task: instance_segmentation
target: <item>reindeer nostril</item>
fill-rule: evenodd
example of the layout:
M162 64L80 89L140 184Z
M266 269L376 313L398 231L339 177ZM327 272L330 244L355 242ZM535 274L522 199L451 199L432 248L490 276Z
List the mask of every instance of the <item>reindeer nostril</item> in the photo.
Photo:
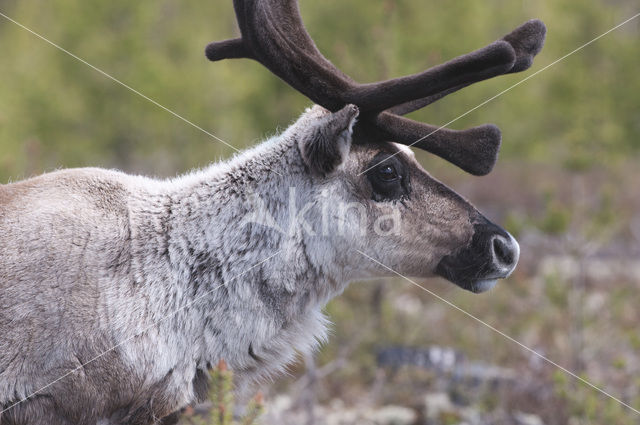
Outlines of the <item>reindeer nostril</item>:
M514 250L511 245L510 241L500 236L495 236L493 239L493 247L494 257L496 261L502 265L510 267L514 262L515 258L515 254Z

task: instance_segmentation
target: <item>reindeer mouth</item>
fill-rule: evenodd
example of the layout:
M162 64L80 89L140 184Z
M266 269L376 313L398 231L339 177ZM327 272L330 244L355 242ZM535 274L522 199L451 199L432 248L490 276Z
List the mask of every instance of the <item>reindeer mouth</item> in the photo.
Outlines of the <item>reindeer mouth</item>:
M439 271L436 273L441 276L455 284L461 288L477 294L489 291L495 287L499 279L503 279L508 277L508 275L499 276L493 277L489 277L477 279L466 279L462 277L454 276L451 272L447 275L442 273Z
M492 289L497 283L498 279L483 279L485 280L480 280L472 283L470 288L468 289L471 291L475 293L480 293L488 291Z
M469 245L454 254L443 257L436 268L436 274L454 283L462 288L475 293L481 293L490 290L497 284L497 280L509 277L515 268L518 261L520 252L518 243L507 231L481 217L474 225L474 234Z

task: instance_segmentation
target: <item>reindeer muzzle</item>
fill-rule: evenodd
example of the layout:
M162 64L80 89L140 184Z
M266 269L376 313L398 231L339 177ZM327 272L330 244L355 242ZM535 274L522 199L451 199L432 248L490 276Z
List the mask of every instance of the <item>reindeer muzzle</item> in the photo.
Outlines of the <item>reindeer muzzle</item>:
M479 215L475 220L473 228L474 234L469 244L455 253L442 258L436 269L436 273L463 288L476 293L484 292L490 289L496 284L498 279L507 278L514 270L519 258L520 250L517 241L505 230Z

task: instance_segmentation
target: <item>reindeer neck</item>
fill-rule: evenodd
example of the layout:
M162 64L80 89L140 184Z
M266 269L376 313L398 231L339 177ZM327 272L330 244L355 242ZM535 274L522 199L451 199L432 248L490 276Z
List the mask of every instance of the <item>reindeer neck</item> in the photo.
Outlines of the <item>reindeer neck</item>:
M325 334L325 321L320 311L327 301L344 288L333 276L329 276L311 261L303 233L288 228L292 186L299 202L310 189L310 181L292 139L282 137L270 141L225 163L186 176L174 182L175 188L169 196L171 205L167 219L167 254L177 290L190 305L187 321L200 330L197 338L200 342L200 362L207 365L224 358L236 372L255 380L256 375L270 374L292 360L296 351L310 350ZM260 222L255 215L256 211L266 212L275 226Z

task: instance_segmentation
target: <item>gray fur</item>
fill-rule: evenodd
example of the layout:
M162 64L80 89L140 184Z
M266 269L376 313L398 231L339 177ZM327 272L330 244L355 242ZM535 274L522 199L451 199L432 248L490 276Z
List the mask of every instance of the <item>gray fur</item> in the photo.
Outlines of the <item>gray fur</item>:
M391 143L351 145L351 124L344 126L344 116L315 106L282 134L228 161L170 180L158 180L101 169L62 170L17 183L0 186L0 407L7 408L76 368L80 368L2 414L1 425L78 424L152 424L203 397L206 392L205 371L223 358L235 373L239 394L250 394L253 384L276 375L300 353L312 350L326 337L327 320L322 313L323 306L352 280L390 274L387 270L357 255L355 248L370 253L388 266L412 276L432 276L438 261L471 241L473 207L431 177L417 164L408 150ZM356 232L356 214L346 214L345 232L310 233L292 226L287 206L292 196L297 204L318 204L324 196L332 206L341 201L362 206L371 220L399 209L402 216L402 233L383 236ZM412 197L400 203L374 202L362 170L378 151L398 152L411 167ZM264 200L264 206L284 232L254 223L242 223L240 218L252 212L251 196ZM323 149L307 150L309 129L327 128L325 140ZM316 226L320 221L320 208L311 208L305 219ZM331 161L316 157L330 151ZM115 349L82 366L115 345Z

